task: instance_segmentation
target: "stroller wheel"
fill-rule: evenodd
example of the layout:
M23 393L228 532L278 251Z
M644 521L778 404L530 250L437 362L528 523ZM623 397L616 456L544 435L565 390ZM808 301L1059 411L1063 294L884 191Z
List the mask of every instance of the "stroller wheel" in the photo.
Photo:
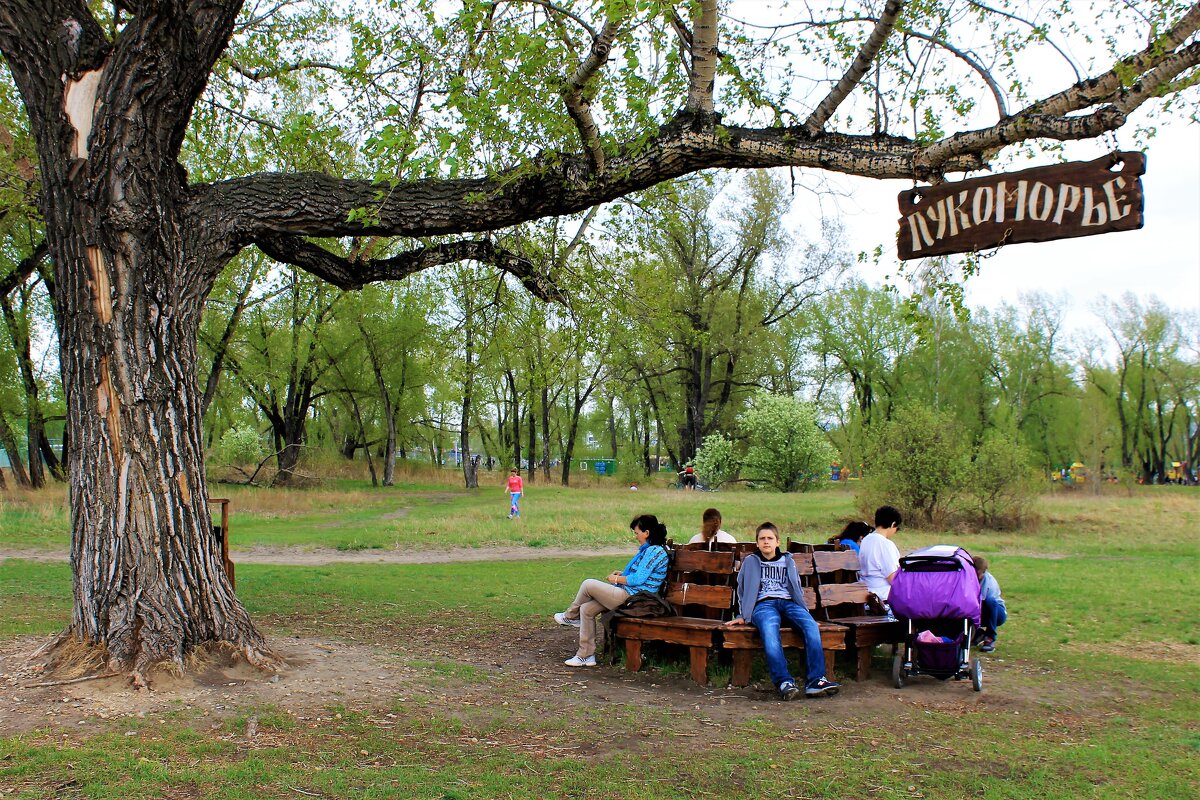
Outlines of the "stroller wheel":
M904 655L898 650L893 657L892 674L893 684L896 689L901 689L905 684Z
M973 690L977 692L982 691L982 668L980 660L976 657L971 659L970 671Z

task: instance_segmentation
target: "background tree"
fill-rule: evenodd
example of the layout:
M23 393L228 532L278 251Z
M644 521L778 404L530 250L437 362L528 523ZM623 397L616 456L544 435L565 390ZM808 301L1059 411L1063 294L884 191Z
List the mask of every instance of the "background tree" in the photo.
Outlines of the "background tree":
M694 466L698 479L709 488L715 489L737 478L741 467L741 458L737 455L734 442L722 434L718 433L707 436L702 443L695 457Z
M743 462L743 470L747 479L762 481L782 492L806 491L827 480L831 463L836 459L836 451L818 424L815 407L788 397L763 393L756 396L752 404L739 418L739 424L749 445Z
M970 463L970 451L961 427L948 412L939 412L920 406L906 406L896 410L890 420L872 430L868 448L863 488L859 497L859 506L867 513L885 502L900 509L907 519L926 524L939 524L950 511L962 492Z

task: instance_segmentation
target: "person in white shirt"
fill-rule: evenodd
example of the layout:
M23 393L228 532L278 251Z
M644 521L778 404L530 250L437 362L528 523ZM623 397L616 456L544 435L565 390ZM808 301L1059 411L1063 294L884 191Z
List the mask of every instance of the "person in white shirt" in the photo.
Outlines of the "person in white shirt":
M736 543L735 537L720 528L724 519L716 508L708 508L703 512L701 532L695 535L689 540L689 544L703 543L711 549L714 542L725 543Z
M883 601L888 599L892 582L899 568L900 555L897 546L892 540L902 521L901 513L893 506L881 506L875 513L875 529L861 540L859 553L860 569L860 577L867 585L868 589Z

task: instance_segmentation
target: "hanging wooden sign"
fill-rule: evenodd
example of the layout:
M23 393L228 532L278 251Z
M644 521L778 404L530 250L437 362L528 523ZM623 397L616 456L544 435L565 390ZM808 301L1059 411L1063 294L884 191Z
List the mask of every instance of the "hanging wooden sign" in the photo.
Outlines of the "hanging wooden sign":
M1140 177L1145 171L1145 154L1138 152L1118 152L1090 162L1074 162L913 189L899 193L898 257L902 260L973 251L1017 243L1047 241L1141 228L1143 224L1143 195Z

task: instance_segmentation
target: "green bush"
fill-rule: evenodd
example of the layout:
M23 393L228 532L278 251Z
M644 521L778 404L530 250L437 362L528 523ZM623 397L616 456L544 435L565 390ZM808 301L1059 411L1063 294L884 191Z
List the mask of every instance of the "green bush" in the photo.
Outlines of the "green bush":
M1031 519L1031 507L1040 486L1031 469L1032 456L1014 437L996 430L987 431L977 448L972 449L964 430L950 415L920 407L906 407L897 411L889 421L873 430L868 439L866 474L859 496L860 507L867 515L882 504L894 505L913 524L946 527L956 524L997 529L1020 528Z
M221 461L227 464L236 465L255 464L262 460L265 450L262 440L258 433L252 426L243 425L228 429L221 437L218 448L218 455Z
M992 429L986 434L970 465L966 490L979 522L992 529L1019 528L1027 517L1038 490L1038 484L1031 468L1033 456L1013 437Z
M949 415L921 407L906 407L898 410L889 421L875 428L868 437L865 480L859 499L864 511L871 512L880 505L889 504L898 508L908 520L930 524L942 524L961 494L968 477L970 465L969 449L959 425Z
M693 465L699 480L710 488L717 488L737 477L741 466L740 460L737 456L733 442L721 433L706 436L696 454Z
M752 405L738 420L751 443L743 463L743 477L764 482L781 492L806 491L827 480L831 463L836 457L836 451L823 430L818 426L815 407L787 396L763 394L756 397Z

